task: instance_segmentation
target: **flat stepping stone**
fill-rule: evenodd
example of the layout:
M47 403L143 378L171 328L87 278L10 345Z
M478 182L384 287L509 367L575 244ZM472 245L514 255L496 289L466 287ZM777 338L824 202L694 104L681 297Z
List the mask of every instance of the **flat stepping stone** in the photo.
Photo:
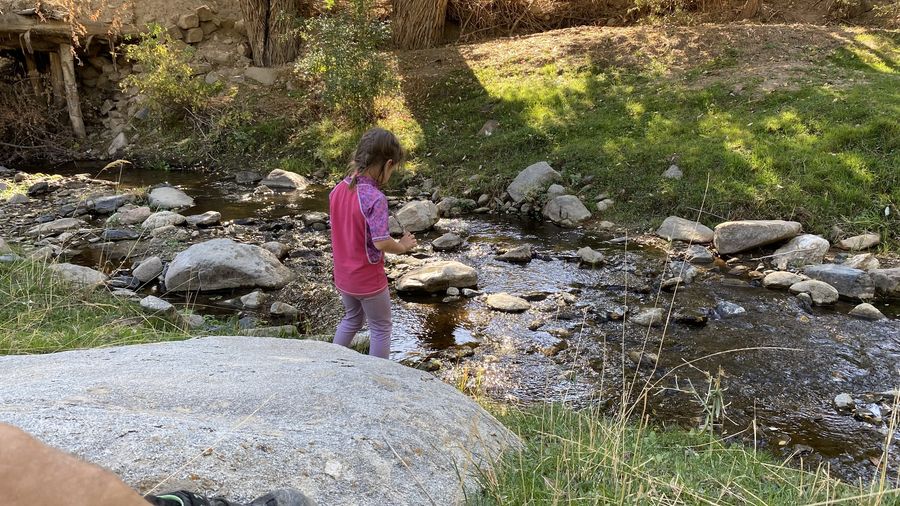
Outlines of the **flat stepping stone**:
M527 301L521 298L505 293L496 293L488 296L486 301L488 306L492 309L498 311L512 313L520 313L526 311L531 308L531 304Z

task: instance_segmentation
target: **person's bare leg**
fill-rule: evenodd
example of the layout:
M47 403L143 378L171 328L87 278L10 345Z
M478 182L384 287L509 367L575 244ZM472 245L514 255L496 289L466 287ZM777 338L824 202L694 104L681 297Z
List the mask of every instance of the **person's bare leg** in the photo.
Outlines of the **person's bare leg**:
M18 428L0 423L0 489L2 493L1 503L7 506L61 505L80 506L149 506L144 499L112 473L43 444Z

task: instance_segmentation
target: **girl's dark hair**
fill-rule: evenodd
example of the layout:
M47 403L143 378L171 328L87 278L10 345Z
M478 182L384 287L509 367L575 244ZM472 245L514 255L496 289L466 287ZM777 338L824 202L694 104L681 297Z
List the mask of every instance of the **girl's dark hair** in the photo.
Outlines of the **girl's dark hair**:
M361 172L374 165L381 165L379 176L379 180L383 172L387 161L392 160L397 164L402 164L405 158L405 153L396 136L390 131L377 127L369 130L363 134L351 158L349 165L349 173L351 177L350 188L356 187L357 179Z

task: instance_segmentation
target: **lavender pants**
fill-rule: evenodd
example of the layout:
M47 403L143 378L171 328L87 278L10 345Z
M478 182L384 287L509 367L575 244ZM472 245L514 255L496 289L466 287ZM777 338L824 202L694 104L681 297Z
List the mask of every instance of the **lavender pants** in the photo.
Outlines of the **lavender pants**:
M392 331L390 290L386 289L376 295L365 297L358 297L341 293L341 299L345 309L345 315L338 326L333 342L339 345L348 347L356 334L367 320L370 333L370 345L369 354L382 358L389 358L391 333Z

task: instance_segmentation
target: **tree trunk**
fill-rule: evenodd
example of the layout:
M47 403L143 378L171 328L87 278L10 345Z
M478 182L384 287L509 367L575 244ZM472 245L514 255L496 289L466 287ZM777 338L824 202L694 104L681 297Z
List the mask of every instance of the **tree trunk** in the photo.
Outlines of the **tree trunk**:
M59 48L59 52L69 113L74 132L77 138L84 139L86 135L77 87L74 66L73 49L70 44L60 44Z
M50 70L51 80L54 97L54 104L58 107L65 103L65 90L63 74L59 53L57 52L49 52L50 62Z
M253 58L254 65L263 67L281 65L289 62L295 59L299 53L300 43L299 37L293 32L297 25L297 21L305 7L306 0L240 0L240 5Z
M392 22L393 34L393 41L398 48L405 49L418 49L430 47L439 42L443 32L446 16L448 0L393 0L393 18Z

